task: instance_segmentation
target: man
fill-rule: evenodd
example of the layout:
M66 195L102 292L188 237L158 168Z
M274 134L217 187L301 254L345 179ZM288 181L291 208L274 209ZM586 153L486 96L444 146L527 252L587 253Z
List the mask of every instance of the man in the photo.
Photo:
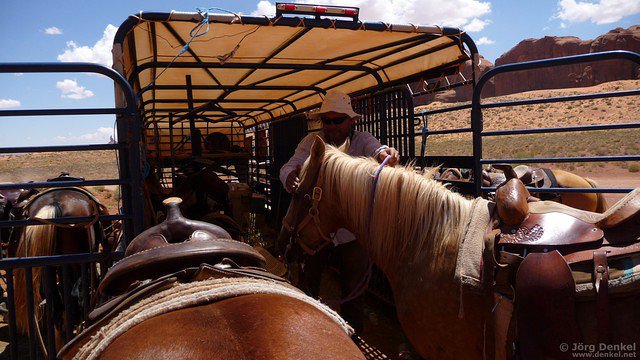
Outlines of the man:
M355 122L362 116L353 111L349 95L336 90L332 90L327 92L320 110L312 116L322 121L322 129L318 134L313 133L306 136L298 145L293 156L280 170L280 179L285 188L289 192L295 191L300 184L299 174L301 167L310 154L310 149L316 135L320 136L326 142L335 146L340 146L349 138L350 144L347 153L352 156L370 156L381 162L388 156L392 156L387 164L392 167L399 161L399 155L397 150L381 144L379 140L369 133L354 130ZM349 296L366 274L369 264L368 256L355 240L355 235L345 229L340 229L334 234L333 241L334 247L329 246L312 256L305 256L303 270L299 286L306 292L315 297L319 296L320 279L322 272L331 254L337 256L339 261L342 298ZM358 333L362 331L362 311L363 301L361 293L358 297L341 305L341 314Z

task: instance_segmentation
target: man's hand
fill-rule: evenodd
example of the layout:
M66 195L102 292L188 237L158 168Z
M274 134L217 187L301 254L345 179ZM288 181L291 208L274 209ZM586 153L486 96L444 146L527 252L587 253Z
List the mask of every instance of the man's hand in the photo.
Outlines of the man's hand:
M299 187L300 183L299 174L301 170L301 166L297 166L296 169L290 172L287 177L285 187L289 193L293 192Z
M391 157L388 162L387 165L392 167L396 165L398 163L399 159L399 153L395 148L391 147L389 148L384 149L379 153L378 157L378 161L381 163L384 161L387 156L391 156Z

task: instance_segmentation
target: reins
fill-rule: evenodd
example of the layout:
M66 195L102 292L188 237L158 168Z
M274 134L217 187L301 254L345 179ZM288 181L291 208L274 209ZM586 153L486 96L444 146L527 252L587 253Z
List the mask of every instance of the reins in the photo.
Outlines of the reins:
M385 165L390 161L391 157L390 155L387 155L383 162L379 165L374 174L371 193L370 199L371 199L368 210L366 224L370 224L373 212L375 200L375 194L380 174ZM371 240L370 239L370 226L367 226L367 241Z

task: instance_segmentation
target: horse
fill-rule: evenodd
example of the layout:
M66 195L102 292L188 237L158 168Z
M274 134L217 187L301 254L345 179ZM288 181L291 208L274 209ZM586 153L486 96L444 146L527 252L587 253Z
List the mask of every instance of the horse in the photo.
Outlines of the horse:
M416 173L411 167L380 168L379 179L373 175L379 165L374 159L352 158L316 138L309 157L302 169L300 186L293 194L278 241L297 241L306 252L311 254L326 245L331 233L342 227L354 233L373 261L388 277L394 296L398 318L407 337L417 351L426 359L460 359L507 358L514 348L524 359L571 357L571 352L562 353L561 340L570 339L565 345L594 342L601 337L598 332L609 333L608 343L634 344L640 331L640 307L637 300L638 282L627 279L626 296L607 297L608 276L615 277L622 274L608 273L607 261L633 275L633 264L639 264L638 243L640 239L640 189L635 190L604 214L580 211L557 203L546 201L527 203L528 194L523 184L516 192L506 185L495 203L481 198L469 199L451 191L440 182ZM568 265L583 267L584 275L576 281ZM499 294L493 284L504 280L507 284ZM597 250L604 250L597 256L605 265L594 266ZM630 264L615 263L614 254ZM596 303L593 292L599 295Z
M565 188L597 188L598 184L594 180L564 170L548 168L536 168L524 165L520 165L513 168L514 173L525 185L535 188L548 188L552 187ZM562 193L558 192L554 193L532 192L532 195L543 200L549 200L559 202L571 207L587 211L602 213L607 210L607 202L602 193ZM503 164L501 165L495 165L490 167L482 173L483 186L497 186L501 184L506 180L504 171L511 171L511 167ZM444 169L437 178L443 180L470 181L459 169L454 168Z
M211 166L194 171L189 171L184 175L177 176L173 189L166 189L162 187L158 178L154 172L150 172L143 183L143 187L145 194L145 224L147 228L157 224L156 209L162 209L161 203L164 199L170 197L178 197L184 200L181 205L187 215L191 218L198 219L223 226L227 231L240 232L239 225L230 217L219 211L229 212L230 208L229 199L229 188L226 182L213 172Z
M164 203L167 208L167 220L139 235L128 245L124 258L109 270L98 288L99 293L112 296L110 300L92 312L89 317L90 325L59 352L58 359L86 359L93 358L110 359L159 357L164 358L215 359L365 359L350 337L352 330L337 314L322 304L308 297L282 279L264 271L265 259L248 244L231 240L229 234L218 226L182 217L178 206L181 200L169 197Z
M36 220L43 224L25 226L21 233L15 253L9 256L30 257L85 253L99 252L101 246L104 251L109 251L112 245L106 243L103 228L104 222L98 221L100 215L108 215L107 209L87 190L77 187L52 188L41 192L29 200L24 207L22 218ZM20 334L27 334L29 321L27 309L25 271L19 268L14 271L14 299L17 329ZM73 295L74 301L71 314L66 314L59 308L54 315L55 323L60 324L66 321L79 325L82 303L81 294ZM37 322L41 319L43 314L39 306L42 300L41 285L43 274L43 268L34 268L32 275L34 292L33 297L35 306L34 313ZM77 266L70 266L70 277L73 287L80 286L89 286L89 284L79 284L81 277L81 269ZM56 222L49 220L66 217L88 217L92 219L81 223L67 224ZM91 269L90 283L96 281L97 269L94 265ZM61 337L61 329L56 325L56 342L60 345Z

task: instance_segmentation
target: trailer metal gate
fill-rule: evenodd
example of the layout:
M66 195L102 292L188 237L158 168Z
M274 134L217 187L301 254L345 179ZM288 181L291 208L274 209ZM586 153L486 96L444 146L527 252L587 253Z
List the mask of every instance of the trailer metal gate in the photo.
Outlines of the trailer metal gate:
M640 122L617 124L587 125L564 127L485 131L483 127L483 109L521 106L531 104L549 103L617 97L634 96L640 95L640 89L627 91L606 92L538 99L531 99L507 102L481 103L481 94L484 87L490 79L499 74L533 69L616 59L621 59L630 61L640 65L640 54L628 51L609 51L603 52L510 64L499 66L490 70L481 77L474 89L471 107L471 117L473 137L473 157L474 161L473 170L474 174L481 174L483 164L508 163L512 164L535 163L551 163L613 161L640 161L640 155L588 156L521 158L484 158L483 153L483 141L486 137L499 136L550 133L568 133L580 131L615 130L636 129L640 128ZM547 188L534 191L546 193L552 192L563 193L573 192L592 193L626 193L632 191L632 188ZM496 189L491 187L482 187L481 176L475 176L474 184L476 197Z
M97 64L81 63L31 63L23 64L1 63L0 73L89 73L105 75L114 81L117 96L121 96L127 106L105 108L75 109L0 110L0 117L24 117L27 122L29 116L61 116L107 114L115 114L118 140L116 144L9 147L0 148L0 154L56 152L62 154L69 152L100 150L113 150L117 152L119 163L119 178L106 179L0 184L0 189L42 189L72 186L93 186L118 185L121 190L122 207L119 214L100 216L100 220L119 221L122 225L122 245L125 246L132 238L143 230L142 217L140 142L140 122L136 108L136 99L130 86L122 76L113 70ZM49 359L55 359L56 354L52 311L54 304L54 294L60 285L62 289L63 306L67 312L73 311L70 302L72 287L69 276L71 266L81 266L82 286L79 291L83 300L83 308L80 318L85 319L90 309L90 293L94 290L89 287L89 265L100 264L101 271L99 279L113 261L122 257L122 251L109 254L103 253L52 256L28 258L9 258L0 260L0 270L4 271L7 288L7 306L9 317L9 342L10 358L16 359L27 355L19 353L16 326L14 294L14 270L24 268L27 286L27 303L29 318L28 354L32 360L41 357L36 335L38 331L33 315L35 307L41 304L34 304L32 295L34 290L32 277L33 269L40 267L44 269L45 319L43 332ZM14 220L12 221L0 221L0 228L43 224L34 220ZM47 219L54 222L71 223L92 220L92 217L76 217L72 218ZM64 326L64 339L68 342L73 336L73 324L67 322ZM56 285L56 269L61 269L60 284Z

